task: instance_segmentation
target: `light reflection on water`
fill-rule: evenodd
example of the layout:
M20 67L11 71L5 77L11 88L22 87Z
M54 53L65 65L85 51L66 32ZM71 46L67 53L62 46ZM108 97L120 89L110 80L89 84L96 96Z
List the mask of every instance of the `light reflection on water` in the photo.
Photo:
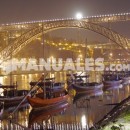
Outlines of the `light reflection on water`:
M39 81L37 80L41 77L42 73L35 73L33 74L17 74L17 75L15 74L6 76L0 77L0 83L3 84L8 84L12 83L12 84L17 82L18 86L18 89L30 89L29 84L32 81ZM59 81L66 82L66 77L67 79L66 74L69 73L64 71L62 72L45 72L46 75L47 73L47 77L55 77L55 81ZM101 74L102 73L93 72L89 73L90 77L89 75L89 80L87 81L92 82L99 82L103 79L101 79ZM83 72L79 72L79 76L81 73Z
M124 99L129 96L130 93L129 86L126 86L120 89L111 90L107 92L105 92L101 95L97 96L92 96L89 98L88 99L88 95L82 97L77 100L76 100L74 104L72 104L63 111L60 112L51 116L48 121L51 123L67 123L80 122L84 128L85 127L87 126L90 127L95 123L97 122L107 113L115 106L111 105L105 105L108 104L118 103ZM16 78L12 78L16 80L17 80L19 88L17 89L29 89L29 82L32 81L37 81L37 79L41 76L37 74L30 75L32 74L27 74L29 75L23 75L13 76ZM31 113L31 107L29 107L28 105L24 107L19 109L19 111L14 114L15 121L20 123L20 124L24 126L28 126L29 116L30 111ZM4 114L1 116L2 122L0 122L0 127L7 128L7 122L6 120L9 115L10 111L11 112L16 108L9 109L5 110ZM67 77L63 76L67 74L65 73L60 73L59 79L57 79L55 80L65 81ZM5 79L5 77L3 77L3 83L9 83L7 75ZM50 73L50 77L53 76L57 76L58 78L58 73ZM43 124L43 119L40 123L42 122Z

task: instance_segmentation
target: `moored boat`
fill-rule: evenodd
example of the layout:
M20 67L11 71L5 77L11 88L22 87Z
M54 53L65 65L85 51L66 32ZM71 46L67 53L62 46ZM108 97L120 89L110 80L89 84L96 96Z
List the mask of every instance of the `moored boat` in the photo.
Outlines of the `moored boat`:
M26 109L29 109L30 105L29 106L28 102L25 103L20 105L21 106L17 109L20 111L22 111ZM4 109L5 113L12 113L16 108L16 106L11 106L9 107L8 107Z
M118 81L114 80L116 81L103 81L104 86L103 89L104 90L114 89L118 88L122 88L122 83L121 85L122 81L123 80L116 80Z
M99 83L94 82L90 83L86 83L76 84L71 85L73 86L73 90L74 88L78 94L78 91L80 93L81 92L85 92L91 94L89 93L93 93L99 90L102 90L103 86L103 83Z
M32 91L35 86L39 86L35 89L33 90L35 90L34 93L33 93L32 97L31 97L27 96L27 99L29 103L32 107L32 108L36 109L47 108L53 107L55 105L60 104L58 103L68 102L68 100L70 96L69 97L68 93L65 92L57 96L53 94L56 93L51 90L54 89L55 90L59 89L57 90L61 89L59 90L63 89L62 84L60 83L55 83L53 79L51 81L49 77L48 80L42 78L42 81L40 77L40 80L37 82L32 82L30 83L31 87L31 91L30 92ZM40 90L40 96L39 93L39 88ZM47 92L47 88L49 89ZM33 97L34 95L36 96L34 97ZM38 96L37 94L38 91ZM42 98L41 96L42 94ZM49 94L51 95L48 95Z
M6 108L11 106L15 106L19 104L27 93L28 93L28 90L17 90L17 85L1 85L0 88L4 90L1 92L0 101L0 102L4 102L4 107ZM27 102L27 101L26 99L23 103Z
M48 99L44 99L36 97L29 97L28 95L27 99L29 103L32 107L32 108L36 109L37 108L38 109L39 108L52 107L57 104L60 103L67 101L68 101L69 97L68 93L67 95L66 95L59 97Z
M122 78L122 84L125 85L130 83L130 77L129 76L127 77L128 76Z
M118 72L118 76L122 81L122 85L126 85L130 83L130 75L128 71L120 71L122 72Z
M39 87L44 91L46 91L46 93L57 92L64 91L65 89L65 83L61 82L54 82L54 79L53 81L54 78L47 78L49 79L45 79L45 80L38 83L39 82L30 82L31 87L35 86L37 83L38 88Z
M54 92L56 92L65 90L65 84L61 82L57 82L53 83L53 84L51 88L48 86L46 88L46 92L51 92L49 91Z
M16 106L17 105L21 102L24 97L25 96L16 96L14 97L9 97L5 98L7 97L0 98L0 102L4 102L4 107ZM24 103L27 101L23 102Z
M67 74L67 85L70 87L72 84L83 83L84 81L87 82L89 75L87 74L81 75L83 72L79 75L75 73L76 74Z
M104 90L108 90L114 88L114 89L117 88L121 88L122 87L121 82L122 84L122 79L120 75L116 72L109 72L111 73L107 73L103 75L103 81L104 87L103 88Z

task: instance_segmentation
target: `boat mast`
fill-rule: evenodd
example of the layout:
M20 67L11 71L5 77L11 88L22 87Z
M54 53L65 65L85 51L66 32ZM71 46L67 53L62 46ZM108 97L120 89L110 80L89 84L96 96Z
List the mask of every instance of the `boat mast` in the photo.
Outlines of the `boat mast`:
M12 85L12 50L11 52L10 56L11 64L10 70L11 68L9 77L10 79L10 85ZM8 45L11 44L10 41L10 37L11 35L9 31L8 34ZM12 44L11 46L11 51L12 49Z
M43 51L43 57L45 60L45 50L44 37L44 32L43 28L44 30L43 23L42 21L42 39ZM45 82L45 75L43 75L43 80L44 84L43 88L44 86L44 99L46 99L46 95Z

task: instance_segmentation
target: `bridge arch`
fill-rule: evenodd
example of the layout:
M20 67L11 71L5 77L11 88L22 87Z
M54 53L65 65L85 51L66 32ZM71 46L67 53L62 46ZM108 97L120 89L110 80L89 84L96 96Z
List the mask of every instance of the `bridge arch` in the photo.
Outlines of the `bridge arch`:
M93 23L80 20L61 20L57 21L45 22L36 27L29 31L25 33L16 39L13 43L9 45L4 49L0 52L0 57L2 61L3 61L7 60L12 54L12 56L19 52L20 50L37 37L41 35L50 31L62 28L81 28L90 30L102 35L109 39L124 49L126 49L127 52L129 52L128 49L125 48L129 46L129 40L125 37L112 30L98 24Z

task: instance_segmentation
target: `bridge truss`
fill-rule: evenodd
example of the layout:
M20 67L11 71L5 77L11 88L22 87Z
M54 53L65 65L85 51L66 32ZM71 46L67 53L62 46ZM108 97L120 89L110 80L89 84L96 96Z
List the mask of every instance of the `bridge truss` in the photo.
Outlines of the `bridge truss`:
M11 40L11 44L10 44L4 49L0 52L0 57L2 60L6 60L11 56L15 55L16 54L24 47L33 40L38 37L50 31L63 28L78 28L87 29L95 32L104 36L112 41L122 48L129 52L128 47L129 49L129 39L128 39L125 37L112 30L101 25L99 24L106 22L112 22L125 21L130 20L130 13L126 13L122 14L116 14L106 15L94 16L81 19L83 20L69 19L61 19L51 20L37 21L21 23L17 23L2 25L0 27L0 33L21 32L16 37L15 33L12 33L15 35L12 35L13 39Z

